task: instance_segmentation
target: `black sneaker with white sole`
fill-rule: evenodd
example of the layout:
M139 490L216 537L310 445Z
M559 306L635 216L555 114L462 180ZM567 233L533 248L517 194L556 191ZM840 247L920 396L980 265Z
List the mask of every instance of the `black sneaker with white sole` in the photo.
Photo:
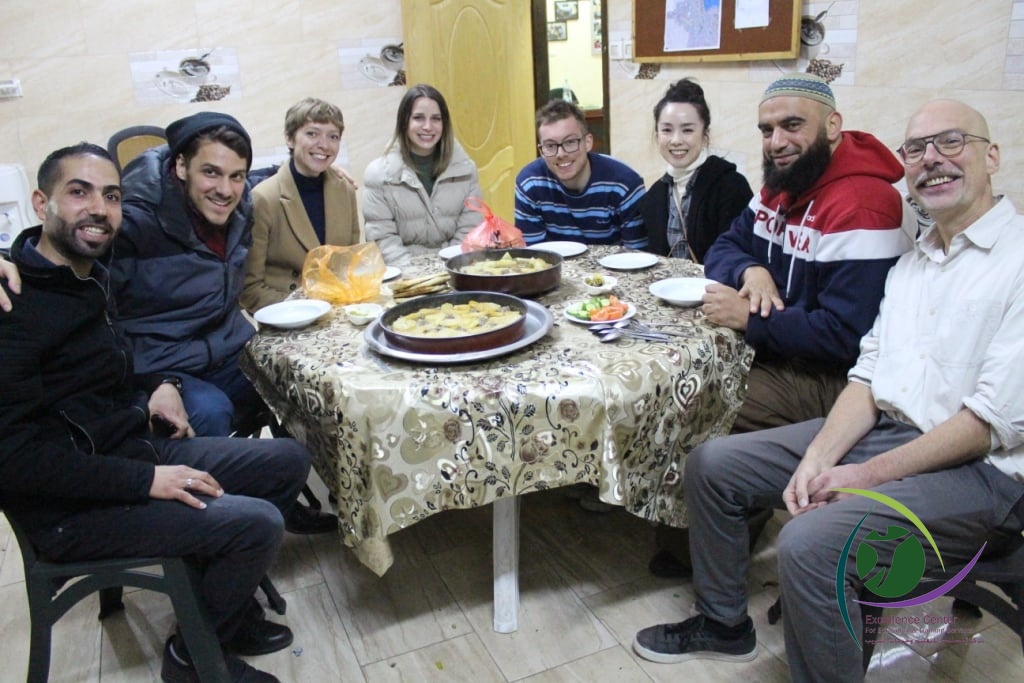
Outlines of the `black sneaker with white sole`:
M749 616L743 624L732 628L712 622L701 614L682 622L649 627L637 632L632 648L640 656L648 660L660 663L678 663L693 659L709 659L742 662L753 660L756 656L756 634ZM720 635L732 631L738 635Z
M161 682L166 683L201 683L198 673L182 643L175 636L171 636L165 644L164 655L161 671ZM225 683L280 683L279 679L271 674L256 669L237 657L225 655L225 662L229 678Z

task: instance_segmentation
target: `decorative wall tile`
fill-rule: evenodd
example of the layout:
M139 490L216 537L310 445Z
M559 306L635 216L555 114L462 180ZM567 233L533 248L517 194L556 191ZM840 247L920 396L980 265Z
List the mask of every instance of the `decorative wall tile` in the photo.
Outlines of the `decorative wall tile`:
M129 54L129 65L134 95L137 102L144 105L159 104L170 102L208 102L242 97L239 62L233 48L208 47L199 49L133 53Z

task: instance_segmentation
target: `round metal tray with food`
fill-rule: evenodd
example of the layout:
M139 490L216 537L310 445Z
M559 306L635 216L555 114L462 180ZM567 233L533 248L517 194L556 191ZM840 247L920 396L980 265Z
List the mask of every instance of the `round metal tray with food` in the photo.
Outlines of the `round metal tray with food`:
M522 296L538 295L558 287L561 281L562 256L556 253L524 248L484 250L465 253L450 258L446 262L452 288L461 291L485 291L500 292Z
M495 348L509 343L521 337L526 327L526 303L517 297L496 292L476 291L423 296L398 305L385 312L379 320L386 340L395 347L421 353L462 353Z

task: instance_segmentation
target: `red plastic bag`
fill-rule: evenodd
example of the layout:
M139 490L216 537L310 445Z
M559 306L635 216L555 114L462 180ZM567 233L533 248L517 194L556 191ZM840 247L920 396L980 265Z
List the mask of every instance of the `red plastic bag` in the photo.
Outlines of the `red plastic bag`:
M464 202L466 207L484 214L483 221L464 238L461 244L462 253L486 249L497 249L517 247L526 247L521 231L493 213L489 207L481 200L475 197L469 197Z

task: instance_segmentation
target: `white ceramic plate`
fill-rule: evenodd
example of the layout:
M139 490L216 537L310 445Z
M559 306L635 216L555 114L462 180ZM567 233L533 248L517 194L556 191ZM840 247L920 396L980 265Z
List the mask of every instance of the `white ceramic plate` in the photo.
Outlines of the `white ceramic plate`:
M582 301L571 301L566 303L566 309L563 313L565 318L575 323L583 325L593 325L605 323L613 323L632 318L636 313L636 308L632 303L627 303L627 312L620 318L612 320L593 321L580 319L569 315L568 310Z
M556 253L566 258L582 254L588 250L587 245L579 242L571 241L552 241L550 242L543 242L531 245L527 248L538 250L552 252Z
M597 262L604 267L615 270L639 270L655 265L658 261L658 257L654 254L647 252L635 251L633 252L624 252L612 254L602 258Z
M529 346L546 335L553 324L553 316L543 305L531 300L525 300L526 308L526 321L524 335L513 342L490 349L472 352L447 354L423 353L409 351L392 346L384 335L379 319L373 321L364 333L364 338L369 348L382 355L408 361L442 365L477 362L501 356Z
M285 329L291 329L305 326L313 322L330 310L331 304L327 301L308 299L299 299L272 304L255 312L254 317L259 323Z
M709 279L694 277L684 277L680 278L671 278L658 281L649 286L650 293L659 298L671 304L679 306L696 306L701 305L706 286L715 282Z
M458 255L462 253L461 246L459 245L453 245L441 249L437 255L444 259L448 259Z
M382 281L386 282L394 279L400 276L402 272L400 268L393 266L387 266L383 276Z

